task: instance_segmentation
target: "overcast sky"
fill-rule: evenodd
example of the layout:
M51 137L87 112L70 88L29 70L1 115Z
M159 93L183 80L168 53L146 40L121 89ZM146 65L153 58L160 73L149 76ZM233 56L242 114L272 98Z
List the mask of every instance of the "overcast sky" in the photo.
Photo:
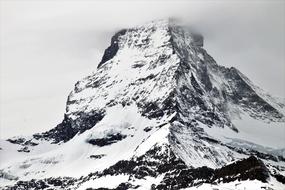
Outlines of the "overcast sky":
M63 118L67 96L72 89L75 82L95 70L105 48L109 45L111 36L116 30L140 24L154 19L170 17L180 17L200 31L205 36L205 47L209 54L221 65L236 67L250 78L253 82L272 94L281 97L285 97L285 1L176 1L78 1L30 1L26 0L18 1L0 0L0 116L0 137L5 138L17 135L26 135L46 130L55 127Z

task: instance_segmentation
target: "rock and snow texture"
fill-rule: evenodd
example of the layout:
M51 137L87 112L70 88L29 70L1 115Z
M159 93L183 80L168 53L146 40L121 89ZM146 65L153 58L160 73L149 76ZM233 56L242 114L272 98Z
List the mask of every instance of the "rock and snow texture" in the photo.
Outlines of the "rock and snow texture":
M170 189L197 188L204 189L219 188L223 189L234 188L244 189L250 186L260 187L267 186L274 189L284 189L285 177L285 128L284 103L264 92L239 71L235 68L219 66L203 47L203 37L187 28L176 24L174 20L159 20L129 29L121 30L112 37L111 44L106 50L96 72L77 82L74 89L68 97L65 116L61 123L49 131L29 137L16 137L5 141L1 139L0 150L0 183L3 189L85 189L89 188L126 189ZM235 164L242 169L232 174L228 168L236 168Z

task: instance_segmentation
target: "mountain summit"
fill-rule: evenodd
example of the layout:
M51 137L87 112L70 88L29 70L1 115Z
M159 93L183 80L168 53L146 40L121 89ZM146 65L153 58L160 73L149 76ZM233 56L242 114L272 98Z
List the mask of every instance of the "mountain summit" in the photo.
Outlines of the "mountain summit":
M73 91L69 94L63 121L52 130L29 137L17 137L1 142L0 180L6 185L4 189L30 188L41 189L156 189L180 189L198 186L203 189L214 185L221 188L247 187L251 185L257 187L269 186L278 189L284 188L285 178L285 147L284 136L285 128L284 103L266 93L254 84L244 75L234 67L228 68L218 65L203 47L204 41L203 36L184 26L177 24L175 20L166 19L151 22L133 28L121 30L112 37L110 46L106 50L95 72L76 83Z

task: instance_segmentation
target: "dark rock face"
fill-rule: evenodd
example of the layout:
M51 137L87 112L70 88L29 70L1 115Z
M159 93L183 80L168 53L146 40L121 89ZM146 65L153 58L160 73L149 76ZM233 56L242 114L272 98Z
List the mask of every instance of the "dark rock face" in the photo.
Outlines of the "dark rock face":
M90 155L89 158L96 159L100 159L105 156L107 155L104 154L101 154L97 155Z
M90 144L95 145L101 147L115 143L122 140L128 136L118 133L115 134L108 134L105 138L89 139L87 142Z
M132 189L136 189L140 186L136 186L129 184L131 183L121 183L118 187L110 189L108 188L95 188L97 189L92 188L88 188L85 190L126 190L132 188Z
M19 138L17 139L7 139L8 142L15 144L17 144L25 146L35 146L39 144L31 141L33 140L27 140L24 138Z
M148 152L143 156L128 161L124 160L120 161L102 172L102 176L109 175L127 174L135 178L141 179L146 176L157 177L158 175L165 174L164 178L162 180L158 185L154 185L152 189L179 189L197 185L201 183L214 183L222 181L223 182L229 182L237 180L252 180L257 179L265 183L269 177L269 171L263 163L262 161L253 156L215 170L207 167L196 168L192 168L188 166L180 159L176 157L170 149L162 155L157 152L161 151L160 147L156 147Z
M98 68L101 67L102 64L111 59L114 57L119 49L119 37L125 34L127 30L125 29L122 30L118 32L113 36L111 40L111 44L105 51L101 61L98 65Z
M162 117L164 114L162 109L160 108L159 107L156 103L151 102L145 105L139 105L140 108L143 108L143 112L142 115L147 117L151 119L154 118L158 117Z
M150 119L156 118L160 118L164 116L165 115L170 115L177 111L177 106L175 94L175 90L169 94L169 96L160 104L162 105L159 105L155 102L150 102L142 104L143 103L138 102L137 105L141 110L141 114L144 116L149 118Z
M236 68L232 67L230 69L226 69L225 76L226 77L231 81L233 88L233 90L231 94L227 93L228 98L232 100L235 103L240 105L246 109L252 109L256 110L256 113L263 113L267 115L272 115L276 118L280 119L284 117L281 113L263 99L262 99L248 83L246 77L241 74ZM259 117L263 119L262 115L256 114L255 117Z
M212 181L223 179L221 180L226 183L229 182L237 180L253 180L255 179L261 181L265 183L269 177L269 172L268 170L262 161L253 156L250 156L249 158L241 160L216 170L215 173L214 177Z
M78 131L77 130L73 130L72 127L71 122L72 124L72 120L70 119L65 115L64 120L58 125L54 128L48 131L41 134L35 134L32 136L36 139L45 139L49 140L51 139L55 142L53 143L58 143L62 141L65 142L75 136Z
M8 190L26 190L30 189L39 190L47 189L51 190L57 188L69 190L73 189L71 188L70 187L74 185L77 180L77 179L69 177L59 177L57 178L48 178L40 180L35 180L33 179L29 181L19 181L13 186L8 186L3 189Z
M246 159L241 160L234 163L215 170L207 167L196 168L192 168L186 165L182 160L178 158L171 152L167 153L169 157L156 154L160 151L158 147L147 152L146 155L140 157L129 161L120 161L114 165L107 169L103 171L102 175L109 175L128 174L136 178L140 179L146 176L156 177L159 175L164 173L165 175L161 182L157 185L153 185L151 189L178 189L190 187L198 184L203 183L229 182L237 180L252 180L256 179L261 181L266 182L269 177L269 173L268 170L262 161L253 156ZM282 177L278 176L282 181Z
M152 130L152 127L147 127L143 129L145 130L143 131L148 132Z
M191 76L191 84L195 90L197 92L199 93L197 94L203 95L203 92L201 88L193 75L192 73Z
M82 133L87 130L93 127L104 117L104 113L102 112L96 112L88 114L80 113L80 115L77 120L73 120L65 115L64 120L58 125L54 128L46 132L39 134L32 135L36 139L42 139L51 140L54 142L52 143L66 142L72 138L78 133Z
M24 147L16 151L20 152L24 152L29 153L30 151L28 147Z
M276 180L283 184L285 184L285 176L284 176L280 174L273 174L272 176L276 178Z
M208 182L209 183L213 175L213 169L205 167L204 167L194 169L188 168L180 168L171 172L167 173L159 185L155 186L154 190L155 189L163 190L166 189L179 189L189 187L195 185L194 181L200 181L200 183L204 182Z
M30 140L28 140L24 138L18 138L14 139L7 139L7 141L13 144L17 144L22 146L21 148L16 151L21 152L29 153L30 152L29 147L33 146L37 146L39 144L32 141L32 139Z
M269 177L269 172L265 165L264 165L262 161L253 156L248 158L223 167L219 169L214 170L206 167L196 168L183 167L174 169L172 172L168 172L160 183L155 189L177 189L189 187L195 185L202 183L210 183L221 182L221 181L225 183L237 180L255 180L253 179L259 180L265 183Z
M145 156L142 156L132 160L128 161L129 160L124 160L120 161L114 165L107 169L103 171L104 175L115 175L119 173L120 174L130 174L137 178L141 179L142 178L146 176L150 176L155 177L162 173L178 168L185 167L185 166L184 162L174 156L172 152L170 152L170 155L169 160L166 161L167 157L167 155L163 156L156 153L161 148L157 147L147 152ZM149 161L150 155L153 160Z

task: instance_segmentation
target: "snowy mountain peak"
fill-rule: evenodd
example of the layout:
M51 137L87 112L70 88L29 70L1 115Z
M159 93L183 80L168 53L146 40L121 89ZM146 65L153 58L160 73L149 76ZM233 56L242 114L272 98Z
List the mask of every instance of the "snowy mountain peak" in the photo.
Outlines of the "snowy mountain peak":
M104 63L112 59L116 55L118 51L129 49L139 49L143 51L147 54L150 50L147 48L157 48L169 45L173 45L172 42L172 35L171 28L179 28L180 36L185 35L185 39L187 38L189 44L193 46L202 47L203 45L203 39L202 35L194 33L190 33L190 28L187 32L184 27L183 29L181 26L177 26L173 19L164 19L150 22L144 25L143 25L128 29L124 29L118 32L113 36L111 40L111 44L105 51L101 61L98 68Z
M214 183L216 175L226 179L230 175L238 175L246 171L252 171L262 178L254 178L266 183L271 176L279 179L284 170L285 152L283 135L285 118L284 113L285 104L265 93L251 82L248 78L235 68L228 68L218 65L203 47L204 41L203 36L177 23L175 19L165 19L147 23L136 27L119 31L112 37L110 46L106 49L96 72L77 82L68 97L65 116L62 122L54 128L44 133L36 134L31 137L9 139L3 146L14 149L21 159L1 165L4 178L12 183L18 180L30 180L34 178L46 178L40 183L49 184L56 170L57 176L68 176L73 178L60 178L74 188L87 188L90 181L103 180L104 188L109 177L117 176L120 182L113 187L126 186L122 189L131 189L137 186L143 189L164 189L169 185L170 189L184 188L198 184L197 181ZM227 168L236 167L228 164L250 155L256 155L244 163L243 170L233 174ZM246 162L255 163L261 170L254 171ZM252 172L247 175L241 175L243 180L252 179ZM239 179L231 176L231 179ZM190 173L192 178L187 177Z

